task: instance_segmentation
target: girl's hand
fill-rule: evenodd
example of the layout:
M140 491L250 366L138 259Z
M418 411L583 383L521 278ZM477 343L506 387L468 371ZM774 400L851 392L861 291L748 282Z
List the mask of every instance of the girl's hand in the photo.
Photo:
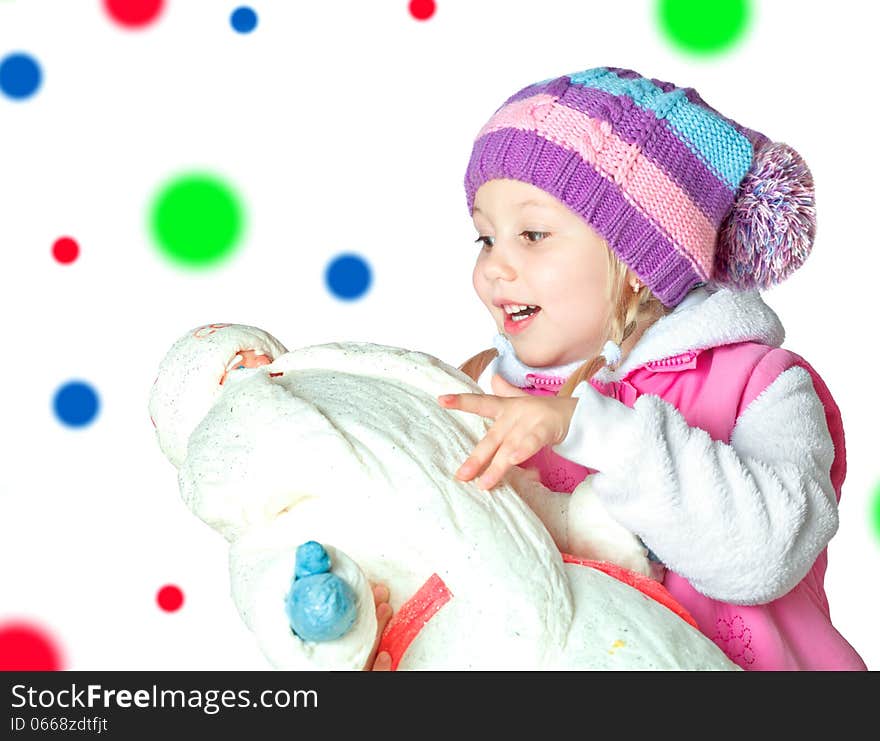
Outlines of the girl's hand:
M378 624L376 637L369 657L364 667L364 671L391 671L391 655L384 651L376 655L381 636L391 616L392 612L389 602L390 593L387 587L382 584L374 584L372 588L376 610L376 615Z
M557 444L565 440L578 399L528 395L497 376L493 380L493 390L509 392L511 388L523 394L506 396L468 393L437 396L440 406L477 414L494 420L493 426L454 475L460 480L468 481L483 472L477 482L479 488L491 489L511 467L528 459L544 446Z

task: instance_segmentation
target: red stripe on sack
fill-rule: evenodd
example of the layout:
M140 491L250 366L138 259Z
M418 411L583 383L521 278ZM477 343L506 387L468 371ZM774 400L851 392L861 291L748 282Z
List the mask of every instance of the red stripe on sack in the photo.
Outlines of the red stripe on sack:
M564 562L577 564L594 568L603 572L633 587L668 608L695 628L699 629L697 623L687 610L680 604L662 584L641 574L609 562L584 559L565 553L561 553Z
M453 595L439 576L435 572L410 599L405 602L391 618L382 635L377 652L387 651L391 657L391 671L397 670L399 662L411 643L425 625L443 605L447 603Z

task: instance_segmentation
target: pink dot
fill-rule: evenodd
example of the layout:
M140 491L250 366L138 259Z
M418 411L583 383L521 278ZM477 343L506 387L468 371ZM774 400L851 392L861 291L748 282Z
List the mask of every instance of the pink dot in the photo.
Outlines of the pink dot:
M57 671L61 669L61 653L54 639L48 632L33 624L26 622L8 622L0 625L0 671Z
M76 260L79 254L79 245L75 240L69 237L61 237L55 241L52 248L53 256L59 263L68 264Z
M137 28L145 26L155 21L161 12L164 4L164 0L104 0L104 5L107 12L114 21L123 26L130 28Z
M169 612L173 612L179 609L183 605L184 597L182 590L178 587L174 585L165 585L158 591L156 599L158 604L162 610Z
M434 14L436 7L434 0L410 0L409 7L410 12L413 17L419 20L426 20Z

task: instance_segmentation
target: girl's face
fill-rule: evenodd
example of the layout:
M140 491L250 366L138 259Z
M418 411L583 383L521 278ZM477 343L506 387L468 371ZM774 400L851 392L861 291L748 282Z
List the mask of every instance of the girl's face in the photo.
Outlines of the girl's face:
M496 179L484 183L475 194L473 221L479 235L480 249L473 272L474 288L494 319L499 330L508 337L519 359L528 366L541 367L589 359L598 354L605 341L610 309L607 291L609 266L607 248L601 238L584 221L551 195L534 186L513 179ZM514 319L505 309L505 304L537 306L522 313L524 320Z

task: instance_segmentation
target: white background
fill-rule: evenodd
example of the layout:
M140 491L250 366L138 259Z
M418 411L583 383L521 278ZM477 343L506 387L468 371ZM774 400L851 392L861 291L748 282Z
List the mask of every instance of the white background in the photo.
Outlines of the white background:
M24 103L0 98L0 306L4 320L0 500L0 620L23 617L46 626L63 645L67 667L75 669L260 669L268 666L229 600L225 541L186 510L178 495L175 470L158 449L146 404L159 361L177 337L203 323L256 324L291 348L319 342L361 340L421 349L456 365L489 344L494 327L469 285L476 235L467 213L462 177L476 133L505 98L528 83L596 66L619 66L695 89L721 113L798 149L816 177L819 227L813 255L786 283L764 294L788 330L785 346L804 356L822 375L843 411L850 469L843 489L840 529L830 546L826 587L835 624L873 668L880 665L876 620L880 537L872 530L868 506L878 478L875 299L880 260L876 235L878 151L874 129L877 11L870 2L757 1L752 31L734 51L708 61L691 59L669 45L657 30L650 1L442 0L429 22L413 20L405 1L253 2L260 24L251 35L235 34L227 19L237 4L210 0L169 0L159 22L147 30L128 32L110 23L97 0L0 0L0 57L19 49L37 57L45 75L40 93ZM244 197L248 232L235 257L220 269L194 274L171 268L150 243L144 224L154 190L172 173L206 167L231 182ZM338 301L324 288L323 271L334 255L352 250L366 257L373 271L373 289L359 301ZM50 402L57 387L73 377L89 381L100 393L101 413L91 426L71 430L55 420ZM153 600L164 583L178 583L187 595L183 610L165 614ZM78 239L83 253L72 265L57 264L50 244L64 234Z

